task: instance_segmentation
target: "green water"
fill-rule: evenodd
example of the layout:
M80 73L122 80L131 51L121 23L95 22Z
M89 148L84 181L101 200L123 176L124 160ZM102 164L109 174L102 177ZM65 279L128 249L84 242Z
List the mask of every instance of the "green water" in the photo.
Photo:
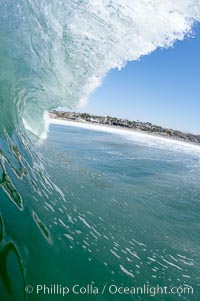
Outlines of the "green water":
M41 183L39 195L28 190L28 183L22 181L20 189L23 196L23 210L8 198L4 190L0 189L1 205L1 263L1 290L2 300L78 300L153 300L199 300L199 235L200 231L199 214L199 153L195 151L183 151L147 145L109 133L98 132L66 126L52 125L47 139L44 144L38 146L38 150L45 159L44 164L40 166L42 177L34 180ZM179 287L180 295L144 294L113 294L108 291L118 287L142 287L145 285L151 287ZM76 294L71 291L75 284L81 286L94 285L84 294ZM63 297L60 290L53 291L53 285L59 285L59 288L68 287L71 292ZM180 289L186 285L192 286L193 294L184 294ZM31 285L34 290L29 294L24 293L24 285ZM48 287L45 292L39 285ZM49 176L42 174L42 167ZM105 293L101 294L104 285L106 285ZM98 287L98 294L93 293Z
M47 140L40 142L47 132L46 112L61 105L70 108L84 103L110 70L121 67L159 48L172 46L175 41L182 40L192 32L193 25L200 20L200 6L198 0L186 0L182 3L178 0L155 1L109 0L98 1L90 0L0 0L0 301L95 300L199 300L199 279L200 275L199 254L200 228L199 217L199 153L197 149L145 138L130 138L112 134L71 127L51 126ZM179 294L157 294L153 297L148 294L143 295L120 293L122 288L144 286L153 288L158 285L179 288ZM98 289L98 293L75 294L71 290L74 285L86 286L91 284ZM69 288L69 295L49 294L53 285ZM181 294L186 285L192 286L193 294ZM121 289L117 295L108 291L113 285ZM48 288L43 292L44 284Z

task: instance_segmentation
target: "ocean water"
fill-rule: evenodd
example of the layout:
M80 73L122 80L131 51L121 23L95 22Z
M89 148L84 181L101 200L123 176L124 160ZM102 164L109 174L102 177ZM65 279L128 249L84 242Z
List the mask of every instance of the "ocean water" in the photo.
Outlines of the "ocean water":
M41 187L35 187L37 194L27 190L26 183L22 184L24 207L20 208L20 198L4 176L3 190L1 190L1 238L2 242L1 255L1 300L53 300L153 300L199 300L200 286L200 266L199 253L200 213L199 209L200 151L190 148L177 149L168 141L161 149L159 140L154 139L154 145L150 144L146 138L113 133L51 123L47 141L37 146L37 152L41 155L40 178ZM168 295L157 294L153 297L149 294L122 295L118 293L110 294L108 288L113 285L120 287L141 287L145 285L151 287L178 287L180 294ZM38 295L35 287L45 284L49 289L53 284L71 287L78 285L86 288L88 284L101 290L103 286L108 285L104 294L94 294L90 291L84 294L75 294L71 292L64 297L60 293L44 294L42 290ZM24 294L24 285L31 285L34 289L32 294ZM184 293L179 289L188 286L193 288L193 294ZM17 203L11 202L8 193L12 194Z
M167 142L162 147L159 139L154 138L154 145L150 138L139 137L133 135L100 131L77 127L55 124L50 127L47 141L41 148L42 153L49 158L48 173L55 176L54 181L59 184L65 197L61 203L51 204L52 208L59 213L55 215L49 207L45 208L53 218L46 223L52 226L61 245L60 252L64 251L62 261L71 265L64 272L64 279L69 278L72 283L85 284L93 282L101 288L104 284L122 286L140 286L147 284L154 286L182 287L188 285L192 286L194 290L194 295L168 296L156 295L154 300L199 300L200 269L199 250L200 217L199 204L200 190L199 185L200 173L199 169L200 159L200 150L184 147L177 149L173 143ZM128 300L140 300L138 296L125 296L106 294L102 297L93 296L90 300L120 300L124 297ZM147 295L141 296L141 300L150 300L153 298ZM84 300L90 299L87 294Z
M153 138L146 136L125 134L69 126L51 125L47 136L48 125L45 113L59 106L73 108L86 102L91 92L102 83L103 78L111 69L124 67L128 61L134 61L160 47L170 47L176 41L192 35L193 27L200 19L200 7L199 0L134 1L130 0L39 0L0 0L0 301L47 300L152 300L150 295L141 296L108 293L109 285L128 286L149 285L182 286L191 285L194 289L194 296L160 295L153 296L155 300L199 300L199 185L199 148ZM66 295L50 294L54 284L61 288L87 284L99 287L99 294ZM48 286L45 292L37 291L37 286Z

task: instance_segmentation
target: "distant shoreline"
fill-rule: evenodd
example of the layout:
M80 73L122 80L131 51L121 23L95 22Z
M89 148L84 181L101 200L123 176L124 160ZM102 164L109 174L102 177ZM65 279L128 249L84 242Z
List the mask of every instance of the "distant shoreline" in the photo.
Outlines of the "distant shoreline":
M115 117L106 116L108 117L100 116L96 116L85 113L67 112L57 111L55 110L49 113L49 115L52 120L57 120L83 124L88 125L94 125L102 127L103 126L108 129L119 130L127 131L127 133L131 133L147 135L149 137L155 137L173 141L177 141L198 146L200 146L200 135L196 135L187 133L183 133L183 132L157 126L147 122L147 123L140 122L130 121L126 119L119 119Z

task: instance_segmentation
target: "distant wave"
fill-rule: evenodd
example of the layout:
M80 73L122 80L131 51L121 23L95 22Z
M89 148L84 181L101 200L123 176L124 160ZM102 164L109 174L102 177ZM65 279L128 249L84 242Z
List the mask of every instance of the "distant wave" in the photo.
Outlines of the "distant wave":
M38 142L38 137L45 138L48 127L48 120L46 112L60 105L71 107L83 104L91 93L102 81L107 72L113 68L122 68L128 61L137 60L143 55L147 55L159 47L171 47L176 40L182 40L187 36L192 34L192 25L200 19L200 4L198 0L165 0L144 1L136 0L104 0L100 1L88 0L84 1L76 0L43 0L39 1L27 0L0 0L0 111L1 115L0 130L0 186L13 203L21 210L23 210L23 196L24 192L17 183L20 181L24 181L28 190L42 195L41 190L54 191L55 187L43 165L43 160L36 150L35 143ZM173 145L173 149L194 149L198 151L198 147L178 142L145 136L126 133L127 139L133 139L139 143L143 142L152 146L163 147Z
M26 300L24 285L26 273L25 268L29 262L32 275L35 281L38 270L34 272L34 262L30 262L30 253L35 254L37 266L39 261L43 258L42 270L46 272L48 255L41 254L42 246L38 253L37 246L29 237L36 235L33 225L29 228L29 222L37 227L48 244L52 244L51 233L46 224L48 220L48 209L57 208L58 203L66 202L64 193L54 182L54 178L49 175L45 167L49 163L48 158L43 158L37 150L36 143L39 137L44 138L48 125L45 112L59 106L66 106L70 108L84 104L89 96L102 81L106 74L113 68L122 68L129 61L137 60L143 55L147 55L159 47L171 47L176 40L182 40L186 37L192 35L193 23L200 21L200 5L199 0L133 0L0 0L0 7L0 185L0 236L1 248L0 257L2 264L2 287L11 301L12 296L19 300ZM142 135L132 135L127 134L126 138L134 141L146 143L153 147L172 145L166 140L161 142L161 138L149 138L141 139ZM47 275L51 271L52 275L64 268L51 261L51 267L44 275L39 272L38 277ZM173 141L173 149L183 149L183 144ZM14 278L14 286L10 283L14 274L21 275L22 282L18 276ZM2 289L0 293L1 300L9 300L2 295ZM120 266L122 271L126 272L125 266ZM29 244L30 251L25 247ZM52 251L50 247L48 254Z
M168 149L180 151L186 151L190 152L192 151L196 152L200 152L200 146L195 144L168 138L142 132L131 130L116 128L110 126L87 123L84 123L72 121L68 121L56 119L51 118L53 119L49 119L49 124L54 124L58 125L71 126L90 130L97 131L105 132L122 136L124 138L134 142L134 143L145 144L146 146L160 148L164 149Z

